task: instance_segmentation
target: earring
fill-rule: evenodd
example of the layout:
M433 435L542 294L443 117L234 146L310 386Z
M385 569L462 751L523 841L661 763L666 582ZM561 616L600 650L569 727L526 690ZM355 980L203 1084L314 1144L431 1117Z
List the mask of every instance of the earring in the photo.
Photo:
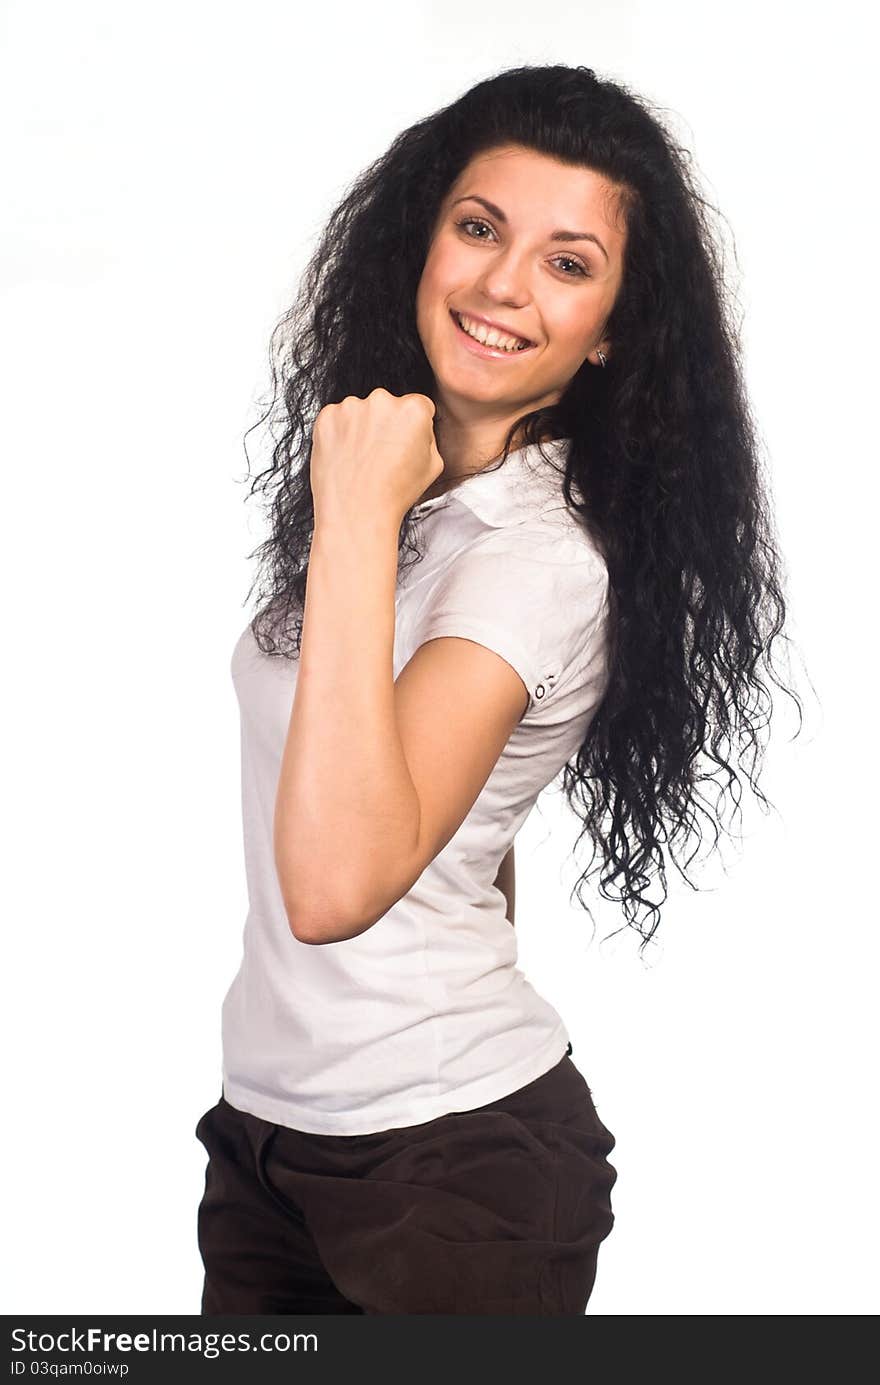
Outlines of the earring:
M600 362L603 368L607 365L607 358L600 348L597 352Z

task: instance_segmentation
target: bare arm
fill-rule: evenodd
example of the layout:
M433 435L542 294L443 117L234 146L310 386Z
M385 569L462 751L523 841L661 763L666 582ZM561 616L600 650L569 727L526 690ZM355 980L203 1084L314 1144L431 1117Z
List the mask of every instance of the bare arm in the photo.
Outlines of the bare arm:
M511 925L515 925L515 869L514 846L512 845L501 863L494 884L504 894L507 903L506 916Z
M354 908L356 884L365 859L412 855L419 833L419 802L403 751L396 720L392 669L397 567L397 529L390 521L385 528L324 525L317 523L310 554L297 682L275 800L274 843L276 869L292 931L305 942Z
M275 865L291 930L301 942L339 942L365 932L405 894L464 821L528 704L528 692L517 672L495 652L469 639L442 636L419 647L395 682L393 672L398 524L380 526L316 525L309 566L298 677L275 801L274 832Z

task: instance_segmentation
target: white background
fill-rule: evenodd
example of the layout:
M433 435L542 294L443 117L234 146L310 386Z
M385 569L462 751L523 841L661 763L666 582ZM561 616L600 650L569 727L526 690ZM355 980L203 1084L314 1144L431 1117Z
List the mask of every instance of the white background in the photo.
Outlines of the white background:
M784 698L762 783L778 812L767 818L746 798L745 842L702 872L700 894L673 885L651 966L639 960L631 929L600 950L587 914L569 902L577 822L543 799L517 841L520 965L563 1015L601 1116L616 1136L615 1228L601 1249L591 1315L842 1315L876 1313L876 998L874 589L876 501L876 126L869 91L868 4L527 3L249 4L7 0L1 11L2 236L5 1064L6 1313L198 1313L202 1271L194 1232L206 1158L193 1127L220 1093L220 1003L239 963L246 900L239 816L238 712L228 668L232 647L252 612L244 603L265 521L246 491L242 437L267 382L268 340L327 215L355 175L405 127L504 66L554 61L587 64L658 103L693 156L734 241L747 379L771 464L807 724L800 739ZM597 910L598 940L623 920L608 904Z

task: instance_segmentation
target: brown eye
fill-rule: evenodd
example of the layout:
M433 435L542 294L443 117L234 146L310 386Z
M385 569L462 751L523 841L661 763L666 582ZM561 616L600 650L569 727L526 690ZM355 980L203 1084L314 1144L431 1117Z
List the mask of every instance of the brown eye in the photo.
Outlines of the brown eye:
M581 263L571 257L565 256L558 258L565 262L574 266L577 272L574 276L568 273L567 277L591 277L588 272Z
M466 226L473 225L479 226L487 230L492 230L486 222L478 218L469 217L461 220L456 223L458 227L462 228ZM472 239L483 239L483 237L468 235Z
M573 270L562 270L566 277L592 277L589 271L575 257L565 256L559 256L556 261L573 266ZM481 218L465 217L455 223L457 227L462 229L472 226L479 227L491 232L491 226ZM467 238L482 241L485 237L475 235L465 231Z

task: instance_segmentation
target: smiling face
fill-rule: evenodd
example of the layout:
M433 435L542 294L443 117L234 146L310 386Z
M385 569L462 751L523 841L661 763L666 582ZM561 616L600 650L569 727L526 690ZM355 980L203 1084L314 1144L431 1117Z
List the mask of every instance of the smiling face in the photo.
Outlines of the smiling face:
M439 213L416 296L417 328L435 379L437 411L464 428L491 420L497 426L511 423L517 416L555 402L587 357L598 366L597 348L611 354L603 333L622 280L625 231L611 182L590 169L570 166L520 146L505 146L474 157L449 190ZM486 337L490 323L530 344L518 350L507 337ZM461 328L462 314L465 327L485 339L481 342Z

